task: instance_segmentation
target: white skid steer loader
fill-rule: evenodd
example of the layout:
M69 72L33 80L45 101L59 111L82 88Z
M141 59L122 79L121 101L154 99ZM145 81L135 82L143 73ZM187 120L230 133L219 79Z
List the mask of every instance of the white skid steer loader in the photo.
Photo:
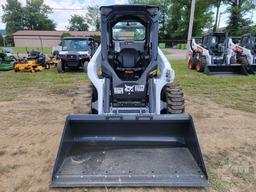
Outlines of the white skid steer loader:
M159 8L154 6L134 5L117 5L100 7L101 15L101 45L88 64L88 75L93 85L87 88L87 94L92 93L91 114L77 114L68 116L66 122L53 171L51 187L115 187L168 186L206 187L208 183L208 178L192 118L189 114L184 114L184 99L181 87L174 85L174 71L166 58L158 47L158 22Z
M195 39L192 39L191 44L191 50L189 55L188 66L189 69L194 69L199 72L203 72L209 75L249 75L245 65L242 63L238 63L235 59L234 44L231 38L225 33L210 33L203 36L202 39L202 44L200 45L196 43Z

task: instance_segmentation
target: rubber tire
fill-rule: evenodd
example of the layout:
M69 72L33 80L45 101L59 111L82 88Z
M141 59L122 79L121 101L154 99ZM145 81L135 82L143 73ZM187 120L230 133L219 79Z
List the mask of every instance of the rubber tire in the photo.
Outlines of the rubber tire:
M74 97L72 101L73 108L73 112L76 114L87 114L91 113L92 109L91 110L92 96L93 91L92 86L92 84L91 83L87 83L82 85L81 85L77 87Z
M250 74L254 74L254 73L250 68L249 62L248 62L247 58L243 57L242 57L239 59L243 69L243 73L246 75Z
M62 62L60 60L57 64L57 69L58 73L64 73L64 71L62 67Z
M168 83L166 87L165 88L166 97L167 109L167 114L181 114L185 112L185 110L184 95L182 89L179 85L176 85L173 83L169 84Z
M87 73L87 68L89 61L85 61L83 67L84 72Z
M197 60L197 59L193 57L189 59L188 66L189 69L194 70L195 68L195 64Z
M204 70L204 68L206 61L204 58L199 58L201 59L197 60L196 65L196 71L199 72L203 72Z

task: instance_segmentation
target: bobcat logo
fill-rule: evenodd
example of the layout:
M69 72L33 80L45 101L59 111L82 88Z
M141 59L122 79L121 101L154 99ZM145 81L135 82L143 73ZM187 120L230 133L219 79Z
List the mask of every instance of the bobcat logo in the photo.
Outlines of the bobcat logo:
M134 85L132 86L125 85L125 92L129 93L128 94L132 92L134 92L134 88L135 86Z

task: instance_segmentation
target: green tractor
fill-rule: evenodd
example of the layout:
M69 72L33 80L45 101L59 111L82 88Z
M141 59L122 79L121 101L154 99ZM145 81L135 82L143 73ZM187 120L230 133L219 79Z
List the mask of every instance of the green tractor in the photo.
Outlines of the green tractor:
M0 51L0 71L5 71L12 70L14 67L14 63L15 63L14 59L13 59L6 54L1 48Z

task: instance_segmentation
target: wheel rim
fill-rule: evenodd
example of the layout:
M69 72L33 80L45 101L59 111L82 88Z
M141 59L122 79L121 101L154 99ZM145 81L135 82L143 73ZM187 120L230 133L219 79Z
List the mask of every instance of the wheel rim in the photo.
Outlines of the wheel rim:
M196 66L196 70L199 71L201 70L201 63L200 62L201 61L197 62Z

